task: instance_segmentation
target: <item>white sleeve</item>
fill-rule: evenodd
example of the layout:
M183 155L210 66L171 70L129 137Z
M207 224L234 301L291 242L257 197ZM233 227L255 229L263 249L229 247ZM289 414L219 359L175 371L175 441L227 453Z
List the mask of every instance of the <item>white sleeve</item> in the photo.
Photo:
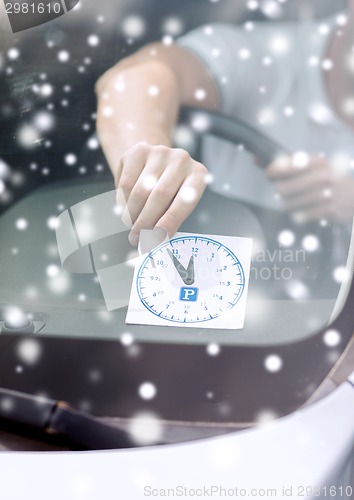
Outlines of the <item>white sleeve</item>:
M225 24L213 24L198 28L180 38L176 43L192 52L204 62L214 78L218 86L221 99L221 108L225 113L241 115L250 113L252 109L259 105L260 95L259 89L263 86L272 87L271 83L276 78L274 66L270 67L264 64L264 59L267 55L269 30L264 28L261 23L256 23L253 31L246 31L244 27Z

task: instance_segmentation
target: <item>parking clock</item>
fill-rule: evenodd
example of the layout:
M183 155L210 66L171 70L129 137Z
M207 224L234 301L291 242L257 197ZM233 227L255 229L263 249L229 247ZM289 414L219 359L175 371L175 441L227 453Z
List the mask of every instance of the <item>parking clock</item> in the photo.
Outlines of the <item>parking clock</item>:
M247 292L251 247L252 241L246 238L189 234L177 234L175 237L162 243L145 256L136 266L126 323L159 324L175 326L240 328L237 316L244 316L245 299L241 308L236 307ZM224 324L224 320L230 323Z

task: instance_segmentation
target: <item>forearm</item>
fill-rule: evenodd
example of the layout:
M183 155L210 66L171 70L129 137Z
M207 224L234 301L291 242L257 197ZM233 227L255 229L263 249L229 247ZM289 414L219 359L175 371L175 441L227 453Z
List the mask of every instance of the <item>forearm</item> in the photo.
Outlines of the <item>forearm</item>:
M118 65L112 69L108 77L98 82L97 87L98 100L97 121L97 130L109 164L114 175L118 166L121 155L133 145L140 142L146 142L152 145L161 145L170 146L172 133L176 122L180 103L180 94L178 82L174 73L165 65L158 61L150 61L134 66Z

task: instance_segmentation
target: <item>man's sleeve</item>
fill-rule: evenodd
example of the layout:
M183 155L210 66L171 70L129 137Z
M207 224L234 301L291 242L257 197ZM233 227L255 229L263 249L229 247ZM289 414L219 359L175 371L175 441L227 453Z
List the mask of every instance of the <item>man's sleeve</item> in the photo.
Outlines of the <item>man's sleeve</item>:
M204 26L194 30L180 38L177 42L179 45L192 52L204 63L211 73L219 89L222 110L230 114L239 112L245 105L245 99L249 104L252 93L259 94L259 86L264 79L265 74L261 76L262 70L262 60L264 49L262 45L262 34L260 29L251 33L246 31L244 27L225 24L213 24L208 26Z

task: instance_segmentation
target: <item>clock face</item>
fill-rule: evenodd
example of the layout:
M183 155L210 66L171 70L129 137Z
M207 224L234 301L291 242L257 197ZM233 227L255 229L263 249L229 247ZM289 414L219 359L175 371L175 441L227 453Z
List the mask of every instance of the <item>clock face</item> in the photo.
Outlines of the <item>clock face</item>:
M245 284L245 276L241 263L233 252L219 241L207 237L187 235L169 240L156 248L145 258L136 275L136 285L139 299L148 311L164 320L172 322L185 324L211 321L233 308L240 298L244 290Z

